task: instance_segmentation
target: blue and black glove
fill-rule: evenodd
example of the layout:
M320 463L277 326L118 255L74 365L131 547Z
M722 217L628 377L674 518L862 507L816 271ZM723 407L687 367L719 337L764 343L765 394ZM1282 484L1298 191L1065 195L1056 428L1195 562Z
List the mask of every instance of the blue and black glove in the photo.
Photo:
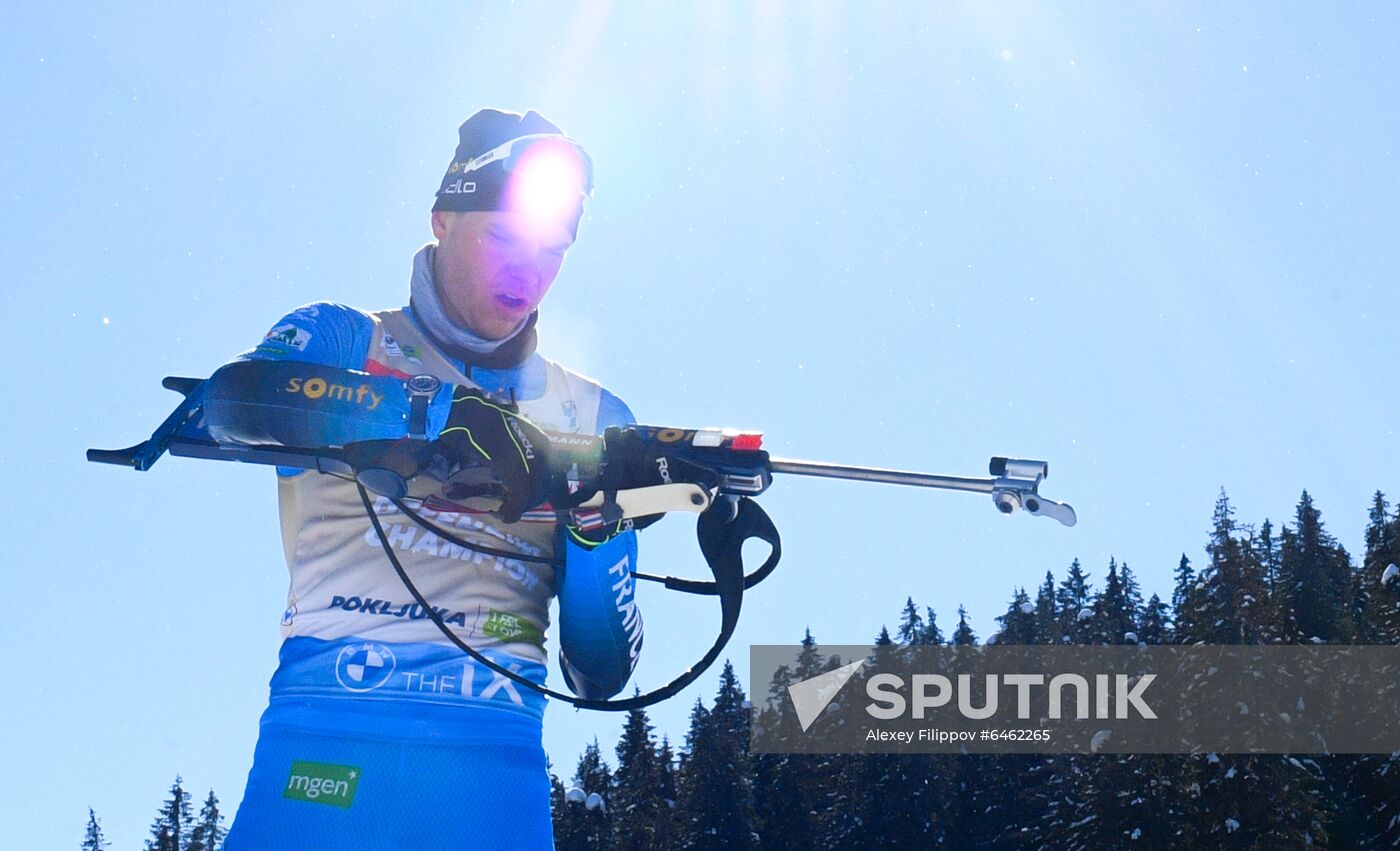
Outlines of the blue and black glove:
M600 491L610 498L615 492L664 485L691 483L712 491L720 482L715 470L697 463L684 455L679 444L669 446L646 438L635 428L609 427L603 435L604 448L602 468L594 489L588 496ZM582 546L597 546L623 531L645 529L665 515L658 513L633 518L589 530L570 529L571 537Z
M684 456L684 444L665 444L645 439L636 428L609 427L604 434L604 461L600 481L600 489L606 492L680 483L693 483L707 489L715 488L719 482L718 473Z
M443 496L454 500L484 497L499 499L501 504L494 512L507 522L517 522L526 511L549 500L554 478L549 455L549 439L538 427L512 408L493 401L478 391L459 386L453 388L453 397L446 424L432 446L449 463L449 474L444 482Z

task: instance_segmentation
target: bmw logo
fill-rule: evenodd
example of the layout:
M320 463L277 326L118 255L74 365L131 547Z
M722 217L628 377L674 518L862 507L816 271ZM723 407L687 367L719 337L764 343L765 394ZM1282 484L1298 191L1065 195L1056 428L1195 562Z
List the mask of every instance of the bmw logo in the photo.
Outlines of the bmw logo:
M395 656L387 646L377 643L357 643L342 648L336 661L335 674L338 681L345 689L354 692L366 692L383 686L392 677L396 664Z

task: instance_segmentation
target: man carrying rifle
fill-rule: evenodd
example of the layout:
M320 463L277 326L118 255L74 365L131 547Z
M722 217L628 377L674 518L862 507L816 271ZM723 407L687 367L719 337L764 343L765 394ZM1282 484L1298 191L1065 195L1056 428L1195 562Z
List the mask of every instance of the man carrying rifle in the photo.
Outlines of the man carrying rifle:
M278 468L282 536L291 580L282 626L284 641L244 798L228 836L226 848L546 848L552 845L548 777L540 738L545 697L469 658L447 641L433 617L495 663L535 683L544 684L549 602L560 600L559 658L568 686L581 697L600 699L619 693L631 675L643 638L630 575L636 563L636 533L624 522L586 533L559 523L547 502L570 499L566 475L550 462L550 433L592 435L634 422L627 405L596 383L543 358L535 351L537 311L573 242L592 183L592 163L581 147L539 114L482 110L466 121L431 214L434 242L414 256L408 306L370 313L326 301L299 308L277 322L261 344L212 377L202 418L192 429L222 442L359 448L367 467L403 483L402 492L433 524L470 548L413 523L392 499L373 495L374 524L354 481L309 470ZM661 482L642 456L614 462L613 480L629 487ZM431 606L417 603L385 560L391 549ZM261 387L230 375L256 362L265 364ZM272 393L282 407L254 404Z

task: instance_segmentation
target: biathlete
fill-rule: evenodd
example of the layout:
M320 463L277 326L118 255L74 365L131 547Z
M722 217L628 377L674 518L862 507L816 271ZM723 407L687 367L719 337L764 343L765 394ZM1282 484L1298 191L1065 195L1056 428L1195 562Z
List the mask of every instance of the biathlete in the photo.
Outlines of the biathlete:
M636 563L636 533L628 523L587 535L560 523L543 502L561 489L545 433L595 435L634 422L627 405L599 384L536 353L537 309L561 269L592 187L592 162L580 146L539 114L481 110L465 122L430 215L434 240L414 256L407 307L371 312L323 301L298 308L277 321L261 343L234 361L278 361L278 387L238 387L227 367L211 379L210 401L190 431L223 442L301 446L387 446L410 436L431 447L434 463L485 469L492 483L488 511L468 510L485 494L426 475L408 478L407 493L434 524L474 547L464 547L409 521L387 497L373 497L377 534L354 481L303 469L278 468L280 523L291 584L281 622L284 639L244 796L227 838L228 851L271 848L325 849L552 848L548 774L540 735L545 698L467 657L449 642L387 564L382 546L391 548L442 622L495 663L543 685L550 600L559 597L559 660L568 687L581 697L605 699L622 691L636 663L643 635L630 574ZM296 401L299 410L218 401L272 392ZM649 485L656 476L639 469L636 481Z

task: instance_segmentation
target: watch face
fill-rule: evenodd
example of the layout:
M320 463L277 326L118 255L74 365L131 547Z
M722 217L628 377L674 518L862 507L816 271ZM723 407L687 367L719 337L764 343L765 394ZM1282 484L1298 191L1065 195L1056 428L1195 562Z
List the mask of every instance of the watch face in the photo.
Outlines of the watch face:
M409 379L407 383L408 388L411 392L424 394L436 392L440 386L440 382L436 377L429 375L416 375Z

